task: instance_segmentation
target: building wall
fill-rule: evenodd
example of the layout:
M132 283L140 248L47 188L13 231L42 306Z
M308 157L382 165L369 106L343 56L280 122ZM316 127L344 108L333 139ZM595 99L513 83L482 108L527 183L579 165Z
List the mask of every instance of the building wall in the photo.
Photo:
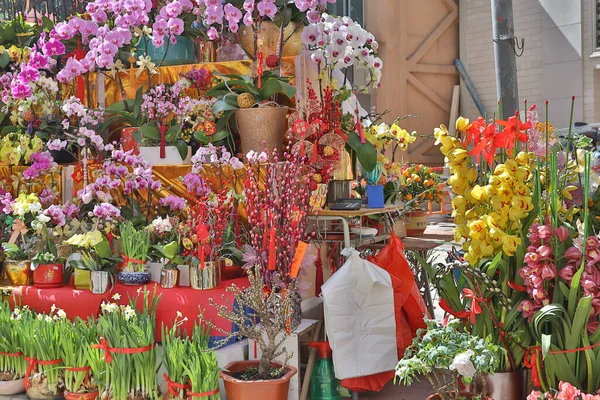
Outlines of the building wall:
M558 127L568 127L571 97L576 96L574 119L580 121L594 122L596 112L594 108L594 70L589 57L592 44L593 10L592 0L513 0L515 37L525 39L525 48L522 56L517 58L519 93L520 101L527 99L529 104L537 104L541 119L545 116L543 103L547 98L550 103L550 121ZM491 0L460 0L460 57L487 112L492 114L497 107L497 102L492 33ZM461 89L461 112L471 118L478 116L478 112L463 83Z

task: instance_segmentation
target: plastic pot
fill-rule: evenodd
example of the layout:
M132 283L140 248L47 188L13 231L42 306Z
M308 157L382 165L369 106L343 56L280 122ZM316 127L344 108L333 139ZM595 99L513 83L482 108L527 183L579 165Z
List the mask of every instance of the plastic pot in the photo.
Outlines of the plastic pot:
M63 279L64 265L60 263L56 263L52 264L41 264L36 267L33 271L33 283L35 287L42 288L58 288L63 286Z
M257 359L252 361L243 361L233 362L227 365L220 373L221 377L224 381L224 384L228 400L248 400L252 399L269 400L287 400L289 391L290 379L297 373L297 369L291 366L286 366L286 374L282 377L278 379L268 380L244 381L237 379L229 374L243 371L249 368L258 366L259 362Z

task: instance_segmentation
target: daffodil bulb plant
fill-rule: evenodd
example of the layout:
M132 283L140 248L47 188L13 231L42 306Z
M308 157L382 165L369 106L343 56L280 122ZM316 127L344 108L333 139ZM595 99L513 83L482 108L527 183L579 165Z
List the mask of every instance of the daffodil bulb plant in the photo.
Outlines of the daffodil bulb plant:
M167 390L170 398L186 399L189 392L210 400L219 400L219 369L214 351L209 350L210 330L196 323L190 336L181 331L180 327L188 319L178 312L172 328L163 327L163 363L167 372Z
M85 321L77 317L72 324L64 324L63 339L61 343L62 358L64 365L64 383L66 391L70 393L92 393L98 389L90 366L88 354L93 351L91 346L97 342L97 331L94 320Z
M127 221L120 225L121 247L123 262L123 270L127 272L144 272L146 268L147 257L150 249L150 233L144 228L136 229L131 221Z
M459 381L465 384L469 384L478 376L486 375L494 373L499 361L498 355L499 347L487 340L483 339L469 333L460 320L453 319L443 326L432 320L425 320L427 328L418 330L411 346L406 349L403 357L396 366L395 381L410 387L421 374L426 377L441 399L466 399L460 391ZM480 391L475 391L473 399L485 399L486 388L484 379L484 384Z
M93 353L89 356L92 360L91 365L98 364L100 359L105 362L105 370L102 378L104 385L99 392L102 398L107 397L116 400L125 400L134 398L149 399L158 399L160 394L157 380L156 367L155 333L156 325L156 309L161 297L156 295L156 289L151 296L150 291L140 287L137 296L131 299L128 304L118 304L120 295L113 296L113 302L103 302L101 306L101 312L97 320L97 327L99 339L98 343L93 346Z
M64 388L64 363L62 357L62 345L65 338L63 334L67 325L71 324L65 312L53 305L49 313L38 314L25 325L20 333L23 337L23 353L28 364L25 379L25 386L31 398L41 398L52 397L63 394Z
M8 302L3 301L0 305L0 381L7 381L16 380L24 378L28 365L22 353L23 343L24 337L22 333L24 329L24 325L28 323L31 318L31 312L27 309L22 312L20 307L15 307L13 312Z

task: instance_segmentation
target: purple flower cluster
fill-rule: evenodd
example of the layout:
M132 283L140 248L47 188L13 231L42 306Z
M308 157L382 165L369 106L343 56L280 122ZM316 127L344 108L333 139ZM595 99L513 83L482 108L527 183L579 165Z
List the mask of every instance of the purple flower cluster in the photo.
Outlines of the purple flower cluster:
M12 206L14 202L14 200L11 195L10 193L4 193L0 198L0 204L2 207L1 211L5 214L10 215L12 212Z
M181 14L185 12L190 12L193 10L194 6L190 0L171 0L162 8L156 18L152 27L153 31L153 35L152 42L154 46L158 48L164 46L164 38L168 37L172 44L176 44L177 42L176 36L181 35L184 30L184 21L180 17Z
M57 205L51 205L45 210L44 210L43 214L51 218L51 222L57 226L64 226L66 223L67 216L65 212L61 206Z
M42 174L51 170L57 167L51 154L47 151L42 152L34 153L30 156L31 166L23 172L23 177L26 179L34 179L38 177Z
M150 119L166 118L172 114L179 115L181 110L180 97L183 89L182 86L177 83L169 87L163 84L152 87L147 93L143 95L143 102L141 108L142 113Z
M251 26L256 22L265 18L275 19L278 11L276 3L276 0L245 0L242 7L244 12L230 3L223 4L223 0L199 0L199 7L205 7L204 16L204 24L210 28L207 33L210 40L215 40L219 38L219 33L217 29L214 25L227 26L230 32L237 33L239 27L240 21L247 26ZM307 19L312 23L319 21L320 17L320 13L319 8L329 3L335 3L335 0L294 0L295 4L301 12L307 12Z
M57 200L57 196L55 195L51 189L46 188L44 189L43 189L39 196L40 202L43 206L47 206L53 203Z
M159 200L159 205L168 208L172 212L180 212L184 209L186 205L186 201L182 198L177 196L171 195L167 195L169 196L164 197Z
M113 205L109 203L102 203L94 206L92 213L94 217L108 221L116 220L120 219L121 215L119 209Z
M209 194L211 190L203 178L199 173L190 172L183 177L182 182L186 187L188 192L194 194L198 196L205 196Z

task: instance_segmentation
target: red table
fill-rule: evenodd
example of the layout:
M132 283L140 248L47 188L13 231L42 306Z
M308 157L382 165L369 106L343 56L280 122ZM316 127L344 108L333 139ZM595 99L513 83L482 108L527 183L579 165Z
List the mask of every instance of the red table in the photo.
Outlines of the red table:
M220 288L209 290L197 290L187 287L168 289L162 289L159 284L146 286L151 293L155 290L162 296L157 308L156 337L157 342L161 342L161 328L163 323L170 328L179 310L185 316L188 320L181 327L189 333L202 308L206 320L211 320L216 326L229 332L232 330L232 323L218 316L215 308L208 303L211 298L219 304L223 304L222 295L225 294L228 299L233 302L232 296L226 292L226 287L232 284L244 288L248 286L249 280L245 277L232 280L223 281ZM128 299L136 297L139 286L128 286L117 283L111 292L101 295L96 295L86 290L78 290L71 287L65 287L50 289L41 289L30 286L19 287L14 293L15 299L23 305L27 305L36 312L49 312L53 305L64 310L70 318L80 317L86 319L100 312L100 306L103 301L113 302L112 297L116 292L122 296L117 304L128 304ZM214 330L210 333L214 338L223 337L220 333Z

